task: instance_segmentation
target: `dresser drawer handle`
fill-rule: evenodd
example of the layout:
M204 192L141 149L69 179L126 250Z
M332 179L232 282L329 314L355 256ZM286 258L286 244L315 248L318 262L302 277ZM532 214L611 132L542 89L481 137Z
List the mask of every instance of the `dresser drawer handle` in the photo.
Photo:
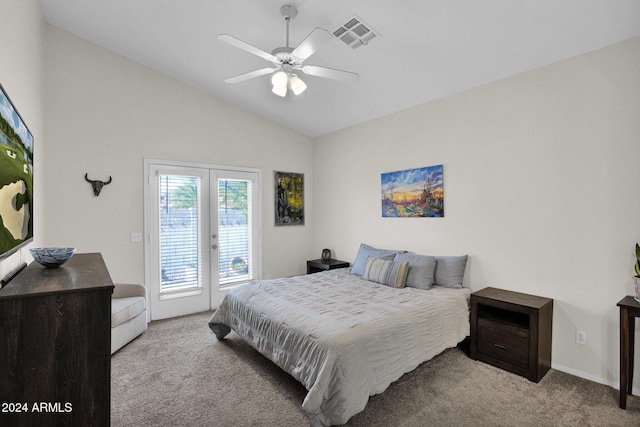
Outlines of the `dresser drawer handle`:
M506 350L509 349L505 346L498 344L494 343L493 345L498 348L504 350Z

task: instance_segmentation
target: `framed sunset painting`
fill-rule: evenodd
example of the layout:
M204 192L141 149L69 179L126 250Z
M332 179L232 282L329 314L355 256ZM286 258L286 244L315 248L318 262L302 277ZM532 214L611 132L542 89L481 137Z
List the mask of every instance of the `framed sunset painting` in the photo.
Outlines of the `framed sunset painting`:
M381 189L382 217L444 217L444 197L443 174L443 165L425 167L381 174Z

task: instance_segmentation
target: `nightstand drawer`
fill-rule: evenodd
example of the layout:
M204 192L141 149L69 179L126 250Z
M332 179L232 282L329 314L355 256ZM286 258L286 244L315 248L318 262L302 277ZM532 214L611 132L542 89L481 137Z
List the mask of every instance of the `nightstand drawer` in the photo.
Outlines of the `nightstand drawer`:
M529 331L515 326L480 318L478 321L478 351L486 355L525 369L529 367Z

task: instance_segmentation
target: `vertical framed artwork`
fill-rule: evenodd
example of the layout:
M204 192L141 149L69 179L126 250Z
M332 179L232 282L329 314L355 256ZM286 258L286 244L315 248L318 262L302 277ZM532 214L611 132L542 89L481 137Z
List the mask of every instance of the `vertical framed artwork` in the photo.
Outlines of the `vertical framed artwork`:
M443 169L442 165L431 166L381 174L381 187L382 217L444 217L444 200Z
M274 171L275 195L275 226L300 225L304 225L304 174L296 173Z

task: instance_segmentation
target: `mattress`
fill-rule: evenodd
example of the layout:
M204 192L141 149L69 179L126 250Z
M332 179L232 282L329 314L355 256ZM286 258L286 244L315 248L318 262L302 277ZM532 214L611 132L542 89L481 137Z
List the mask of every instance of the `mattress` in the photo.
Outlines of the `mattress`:
M429 290L406 288L398 289L363 280L347 268L300 276L255 282L237 287L228 293L208 323L218 339L222 339L232 330L261 353L302 383L308 391L301 408L314 426L340 425L364 409L370 396L381 393L401 376L450 347L454 347L469 334L469 288L454 289L435 286Z

